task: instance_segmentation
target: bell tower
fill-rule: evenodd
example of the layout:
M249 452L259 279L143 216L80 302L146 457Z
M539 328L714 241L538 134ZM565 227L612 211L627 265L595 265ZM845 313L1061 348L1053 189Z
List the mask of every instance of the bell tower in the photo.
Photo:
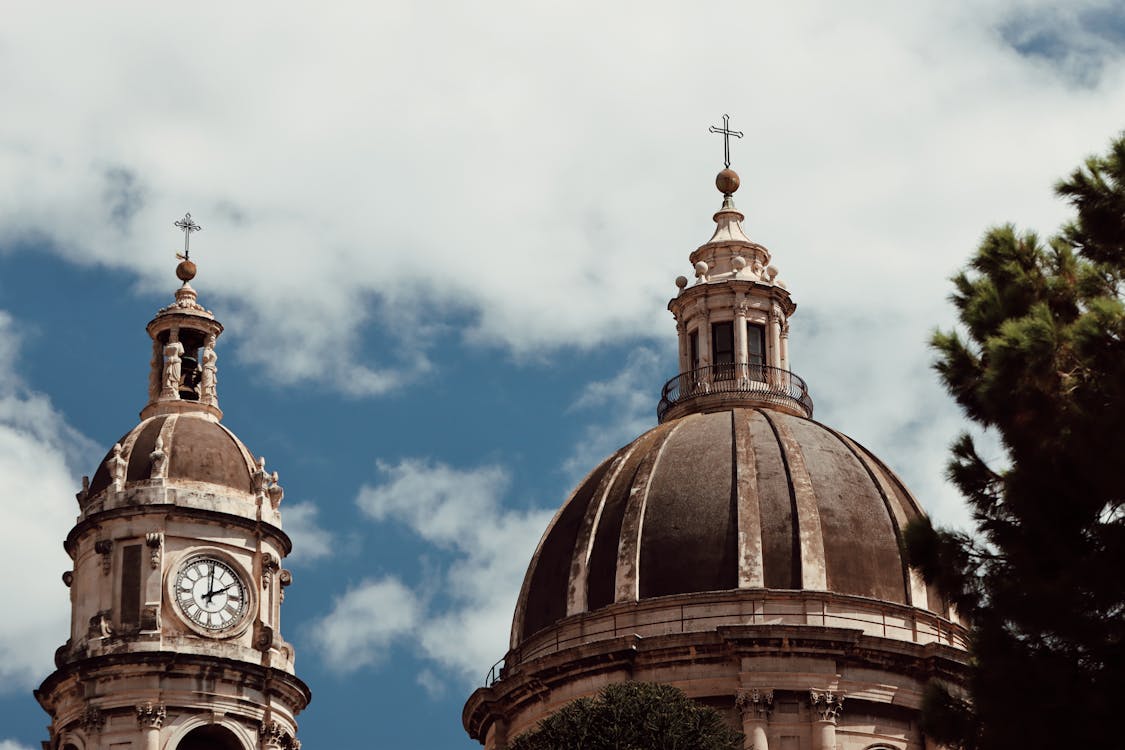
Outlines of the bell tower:
M281 566L292 545L282 528L280 505L284 493L274 472L220 422L216 343L224 328L200 303L190 283L197 271L189 250L190 235L201 228L188 215L175 224L185 232L185 249L175 273L182 282L172 303L160 310L146 328L153 342L146 403L139 423L119 439L78 494L79 515L64 544L74 566L62 575L71 597L70 637L55 653L56 668L35 693L51 719L47 750L298 750L296 715L310 703L310 690L294 673L294 650L280 635L281 602L292 575Z

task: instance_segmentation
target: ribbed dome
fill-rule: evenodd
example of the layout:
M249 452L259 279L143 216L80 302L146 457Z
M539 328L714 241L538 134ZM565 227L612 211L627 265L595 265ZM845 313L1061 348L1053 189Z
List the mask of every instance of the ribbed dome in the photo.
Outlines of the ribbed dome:
M915 606L946 615L946 606L907 568L899 549L903 526L923 514L916 500L882 462L849 438L814 421L767 409L736 408L722 411L693 414L658 425L604 461L578 487L550 524L528 569L513 623L513 646L567 616L593 611L611 604L686 593L757 588L818 590Z
M252 489L251 474L254 468L254 460L250 452L235 435L206 413L189 412L180 414L154 416L144 420L118 441L122 448L122 457L127 463L125 484L151 479L153 469L152 454L160 437L163 451L168 455L165 480L209 483L249 493ZM110 485L112 480L108 466L114 452L112 448L100 464L91 482L88 497L92 498Z

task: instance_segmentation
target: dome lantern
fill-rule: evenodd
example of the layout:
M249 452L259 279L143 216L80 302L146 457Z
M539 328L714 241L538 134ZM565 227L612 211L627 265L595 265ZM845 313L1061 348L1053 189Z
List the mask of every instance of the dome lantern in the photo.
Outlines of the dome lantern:
M218 406L216 341L224 329L211 312L198 303L197 293L190 283L197 273L197 266L190 258L189 242L191 233L202 229L188 214L174 224L185 233L185 252L176 256L182 259L176 269L176 275L182 282L173 303L161 309L146 328L153 342L148 391L148 403L141 412L142 419L159 415L200 412L221 420L222 413Z
M740 185L739 175L729 167L729 155L726 166L716 177L716 188L724 195L720 210L712 216L717 226L711 238L689 255L696 279L693 285L683 275L675 280L680 292L667 305L675 317L679 342L679 375L664 384L657 414L661 422L695 412L734 406L763 405L798 416L812 417L813 404L805 382L791 371L788 344L789 318L797 308L771 260L770 250L749 238L741 226L746 216L736 208L733 197ZM726 128L712 132L728 133Z

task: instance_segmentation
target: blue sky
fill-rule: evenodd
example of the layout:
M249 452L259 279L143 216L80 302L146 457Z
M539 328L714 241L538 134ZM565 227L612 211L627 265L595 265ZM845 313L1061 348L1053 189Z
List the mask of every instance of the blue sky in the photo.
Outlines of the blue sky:
M473 748L459 726L462 702L504 652L514 595L539 534L572 485L598 460L654 423L660 384L675 374L673 322L664 308L691 250L710 237L722 143L706 129L728 111L746 138L731 145L749 235L768 246L799 307L790 337L794 370L810 383L819 419L855 437L890 463L942 523L965 524L965 511L942 477L946 445L964 425L929 371L928 332L951 321L947 281L989 225L1008 221L1048 233L1066 216L1050 185L1125 127L1125 10L1121 3L987 0L979 3L715 3L693 10L682 4L401 3L309 5L105 3L6 7L0 49L0 568L11 571L0 584L0 750L38 748L47 719L30 697L67 633L64 539L76 512L72 494L115 439L133 426L145 397L149 345L143 326L174 291L175 220L189 210L205 228L192 241L201 301L228 326L219 346L220 398L227 424L282 477L286 526L297 543L282 624L315 699L300 721L305 744Z

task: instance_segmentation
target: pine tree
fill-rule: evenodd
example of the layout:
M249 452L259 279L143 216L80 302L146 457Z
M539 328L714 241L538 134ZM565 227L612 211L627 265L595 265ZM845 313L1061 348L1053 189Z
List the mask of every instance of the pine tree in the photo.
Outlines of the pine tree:
M970 625L972 661L965 691L931 684L924 703L923 729L940 742L969 750L1124 746L1118 724L1125 701L1125 310L1125 132L1102 157L1093 157L1056 186L1056 193L1074 206L1075 217L1047 242L1007 225L989 231L965 270L952 279L960 329L935 333L936 368L945 386L970 419L999 437L1006 455L985 461L967 434L954 443L948 475L967 500L978 528L975 535L935 529L926 521L907 528L907 554L926 579L944 590Z
M571 702L527 732L517 737L511 746L512 750L681 750L742 750L744 736L730 728L717 711L688 699L682 691L671 686L649 683L626 682L608 685L593 698L584 698Z

